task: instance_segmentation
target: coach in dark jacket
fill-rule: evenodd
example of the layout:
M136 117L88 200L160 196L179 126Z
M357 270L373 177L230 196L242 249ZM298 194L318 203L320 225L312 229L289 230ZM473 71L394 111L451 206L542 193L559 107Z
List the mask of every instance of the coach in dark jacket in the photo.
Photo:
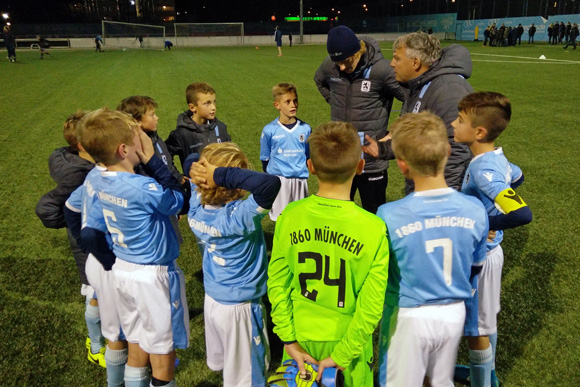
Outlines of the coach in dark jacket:
M447 128L449 141L451 146L451 154L445 168L445 178L449 186L459 190L461 187L465 171L471 158L470 150L466 145L455 143L451 123L458 117L458 102L466 95L472 93L473 89L466 79L471 76L472 64L469 52L465 47L458 45L452 45L442 50L439 41L436 37L420 32L400 36L393 45L394 56L391 64L394 68L397 80L408 89L408 97L402 109L402 114L411 113L416 113L427 110L439 116L444 122ZM394 158L389 141L382 143L371 142L369 146L365 147L365 151L383 158ZM406 183L406 194L412 192L415 186L409 179Z
M375 139L381 139L386 135L389 116L394 98L404 101L404 92L396 80L393 70L383 55L378 44L373 38L365 37L357 38L353 31L344 26L338 26L329 31L327 42L327 50L329 54L315 73L314 79L319 91L331 107L331 120L350 122L356 127L362 138L365 134ZM381 160L365 155L365 166L363 174L354 178L351 193L352 199L358 188L363 208L375 214L378 207L386 201L385 193L388 181L387 170L389 161Z

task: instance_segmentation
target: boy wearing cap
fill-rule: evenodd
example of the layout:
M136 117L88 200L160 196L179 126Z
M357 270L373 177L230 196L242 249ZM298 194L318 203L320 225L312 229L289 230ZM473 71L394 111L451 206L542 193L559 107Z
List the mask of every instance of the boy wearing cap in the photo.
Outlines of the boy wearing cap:
M376 140L386 137L389 117L394 97L404 102L404 93L396 80L394 72L384 57L376 40L370 37L363 36L359 39L347 26L338 26L329 31L327 42L327 50L329 54L315 73L314 79L319 91L331 107L331 121L351 122L357 130L362 140L365 134ZM387 202L385 193L388 181L387 170L389 161L377 159L365 154L365 168L361 175L355 176L351 189L352 200L358 188L363 208L375 214L379 206Z

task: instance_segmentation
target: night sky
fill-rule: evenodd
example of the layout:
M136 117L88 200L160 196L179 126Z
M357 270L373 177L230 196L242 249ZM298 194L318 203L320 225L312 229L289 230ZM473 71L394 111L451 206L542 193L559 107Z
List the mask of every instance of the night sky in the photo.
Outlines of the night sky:
M189 20L177 20L192 22L234 22L267 21L273 14L279 19L289 15L299 15L299 0L286 1L256 0L175 0L176 10L181 13L178 19L186 18ZM9 13L13 23L45 23L86 22L91 21L80 15L70 13L70 5L76 3L83 3L85 0L0 0L0 12ZM342 9L343 14L353 9L361 9L363 3L370 7L381 0L362 1L342 0L304 0L304 13L311 9L313 17L318 11L320 16L332 16L331 8ZM184 15L186 10L188 16Z

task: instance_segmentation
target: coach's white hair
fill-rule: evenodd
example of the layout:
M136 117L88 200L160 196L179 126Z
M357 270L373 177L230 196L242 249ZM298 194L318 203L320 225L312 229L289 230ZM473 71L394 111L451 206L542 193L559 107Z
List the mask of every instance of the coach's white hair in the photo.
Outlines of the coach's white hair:
M422 32L415 32L397 38L393 45L393 51L403 47L407 49L406 52L407 57L412 58L419 58L423 64L429 67L436 61L440 59L442 52L440 41L435 36Z

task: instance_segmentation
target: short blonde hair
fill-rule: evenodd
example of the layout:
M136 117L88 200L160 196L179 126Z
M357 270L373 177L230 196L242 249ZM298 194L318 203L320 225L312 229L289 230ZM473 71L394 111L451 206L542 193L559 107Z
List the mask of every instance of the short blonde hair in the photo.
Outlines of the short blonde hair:
M63 127L63 135L70 147L77 151L79 150L78 143L79 145L78 134L78 127L81 122L83 118L87 113L87 111L77 110L74 114L70 115L65 121Z
M393 46L393 52L401 48L406 48L406 56L410 58L419 58L423 64L429 67L441 57L442 51L441 45L439 39L432 35L422 32L416 32L401 36L394 41Z
M278 84L272 88L272 95L275 102L285 94L290 93L294 93L297 99L298 97L297 91L295 85L291 83L280 83Z
M421 175L433 177L441 173L445 166L449 153L449 141L446 127L443 121L436 115L427 111L417 113L409 113L402 116L395 121L390 127L390 131L392 134L392 149L397 159L404 160L410 167Z
M341 183L345 183L355 174L358 163L361 159L362 149L359 134L352 124L344 122L327 122L317 127L308 138L311 160L319 180L324 182Z
M199 99L198 94L216 94L215 90L208 84L204 82L196 82L189 85L186 89L186 99L188 104L192 104L196 105Z
M219 167L230 167L246 169L250 169L250 164L248 159L237 144L230 142L223 142L221 143L213 143L206 146L202 151L200 156L206 158L209 163ZM245 192L239 189L228 189L224 187L220 187L207 189L198 186L197 189L201 196L201 201L202 205L220 205L240 198L244 196Z
M85 150L92 156L95 161L108 165L114 164L117 160L116 156L117 150L121 144L134 145L133 140L138 129L138 122L126 113L109 109L105 107L89 113L88 113L83 122L80 130L79 137L80 142Z

